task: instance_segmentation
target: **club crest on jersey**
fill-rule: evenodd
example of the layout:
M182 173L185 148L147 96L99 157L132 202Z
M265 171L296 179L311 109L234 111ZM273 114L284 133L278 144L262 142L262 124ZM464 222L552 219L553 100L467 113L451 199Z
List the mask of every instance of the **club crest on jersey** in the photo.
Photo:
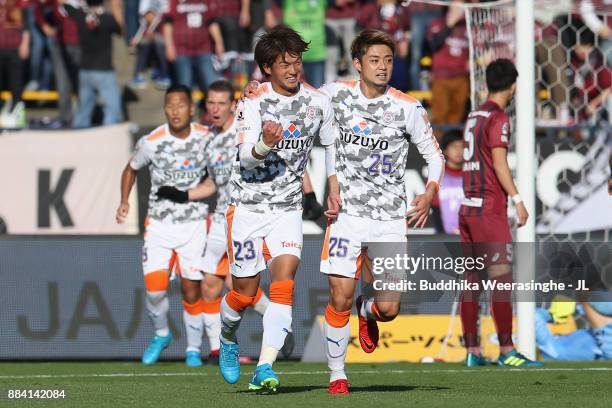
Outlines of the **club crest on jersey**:
M372 130L369 125L365 120L362 120L348 129L341 127L341 139L344 143L359 146L373 150L388 150L388 141L379 139L372 136Z
M393 113L389 111L385 111L383 114L383 122L387 124L393 122L394 118L394 117Z
M313 119L315 118L317 109L313 106L309 106L307 109L307 117L312 120Z

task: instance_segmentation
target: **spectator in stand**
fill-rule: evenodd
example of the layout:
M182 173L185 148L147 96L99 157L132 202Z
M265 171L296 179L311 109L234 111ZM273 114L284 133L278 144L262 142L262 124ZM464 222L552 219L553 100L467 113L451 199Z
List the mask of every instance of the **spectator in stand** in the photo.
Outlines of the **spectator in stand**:
M457 129L446 132L442 138L441 147L446 159L444 176L437 195L432 204L433 216L435 226L437 233L454 234L459 234L459 210L461 206L461 201L464 197L462 168L463 160L463 136L462 131Z
M534 8L536 44L535 54L538 65L543 77L542 81L544 86L548 89L554 108L552 112L543 114L544 118L552 117L559 120L569 117L568 104L569 100L568 89L569 91L568 57L560 37L559 22L561 17L569 15L572 10L572 0L540 0L539 7Z
M211 83L221 78L220 73L213 68L213 51L220 58L224 52L224 45L220 27L216 20L216 0L170 0L169 11L165 18L164 33L167 60L174 63L175 82L192 88L194 81L194 70L197 83L201 91L205 92Z
M409 89L418 90L425 90L421 85L420 76L421 78L421 60L423 53L423 49L426 42L427 30L431 23L442 16L443 12L443 7L439 5L428 4L426 3L411 2L408 7L409 22L410 28L410 78Z
M114 71L112 61L112 35L121 33L123 24L122 6L120 0L115 0L111 2L112 14L105 10L102 0L87 0L87 8L76 8L66 3L64 7L70 17L74 19L77 25L81 52L81 61L79 75L78 107L74 122L74 127L79 128L91 127L92 123L92 114L96 105L96 96L100 96L103 106L103 126L121 122L121 102L116 72Z
M249 53L250 49L252 32L251 29L251 15L250 10L251 0L216 0L216 20L220 27L224 45L225 52L245 53Z
M298 32L305 41L309 42L309 47L307 51L302 54L303 68L305 79L308 83L317 88L324 84L325 77L326 44L325 21L325 13L328 0L275 0L278 5L282 8L284 23Z
M56 88L59 95L59 118L51 122L49 127L56 128L71 127L74 119L73 115L72 94L78 91L78 68L80 61L80 51L77 26L75 21L68 17L65 9L59 4L58 0L40 0L35 3L34 9L36 22L46 37L46 41L53 67Z
M23 82L22 73L23 61L29 57L29 45L30 35L28 31L24 29L25 25L22 6L19 0L0 0L0 85L8 85L0 87L0 89L9 89L13 98L3 104L0 116L0 128L22 128L26 126L25 107L22 101ZM2 84L3 77L7 79L8 83Z
M24 20L27 24L30 37L29 79L25 86L25 91L30 91L47 90L51 89L53 72L52 71L52 63L47 48L47 44L45 36L42 31L35 18L35 11L36 3L40 0L22 0L24 5Z
M408 89L408 61L409 21L406 7L401 7L401 1L391 0L378 0L374 3L369 3L361 7L357 23L363 29L379 29L389 34L395 41L396 52L394 57L392 77L388 85L404 91Z
M428 39L433 56L432 67L432 124L459 124L464 120L469 92L469 45L463 7L463 1L454 1L450 5L444 18L435 21L429 26Z
M359 15L359 9L361 5L361 0L330 0L330 4L326 12L326 25L335 35L338 41L338 45L329 47L327 51L328 57L326 60L326 82L332 82L336 79L338 71L353 76L357 75L350 57L350 47L353 39L356 33L356 19Z
M170 85L169 67L167 62L163 35L162 30L162 20L164 15L168 9L168 4L167 0L140 0L139 6L140 20L140 25L138 30L129 42L132 47L136 47L137 55L134 77L127 85L134 89L142 89L146 88L147 84L143 74L148 62L151 51L155 52L157 64L157 72L155 82L155 88L162 90L166 90Z
M578 35L578 40L573 53L572 66L574 74L573 82L575 86L572 98L572 106L575 112L575 117L577 121L589 120L596 123L599 119L610 120L610 113L608 108L612 99L612 88L611 69L604 65L601 54L595 50L595 36L593 32L585 27Z
M580 14L584 22L599 38L599 47L604 59L604 63L608 68L612 68L612 1L608 0L581 0L580 5ZM598 17L600 14L602 18Z

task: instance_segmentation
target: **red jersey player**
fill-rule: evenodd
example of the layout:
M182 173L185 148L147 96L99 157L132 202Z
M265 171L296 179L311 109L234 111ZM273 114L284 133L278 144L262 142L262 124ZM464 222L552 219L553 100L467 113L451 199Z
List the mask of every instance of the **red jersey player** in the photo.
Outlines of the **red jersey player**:
M462 201L459 224L462 243L471 256L481 256L485 258L486 271L489 279L494 279L498 282L512 282L512 239L507 216L507 196L511 197L516 207L519 228L527 222L528 213L518 193L507 162L507 152L510 134L509 116L503 111L514 97L518 73L513 63L506 59L497 59L486 68L486 79L489 96L488 100L476 110L469 114L464 131L463 189L465 197ZM539 362L530 360L515 350L512 340L512 305L509 291L494 289L491 294L491 311L497 330L500 347L498 365L515 367L540 366ZM466 362L467 366L487 365L481 354L477 330L480 290L465 290L461 297L461 314L465 343L468 353ZM464 278L469 282L475 282L481 288L479 271L468 271Z

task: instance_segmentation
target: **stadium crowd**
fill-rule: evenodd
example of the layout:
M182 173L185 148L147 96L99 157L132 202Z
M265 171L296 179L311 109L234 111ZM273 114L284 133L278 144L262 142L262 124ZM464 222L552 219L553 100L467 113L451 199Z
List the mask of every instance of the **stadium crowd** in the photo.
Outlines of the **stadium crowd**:
M258 35L281 23L296 29L310 42L310 48L304 55L304 70L307 81L316 86L355 74L348 52L350 41L361 28L378 28L388 33L395 39L397 48L391 85L403 91L431 91L425 96L431 110L433 124L461 124L469 109L469 45L463 3L478 3L478 0L452 1L448 7L420 2L403 3L398 0L126 0L1 0L0 7L0 88L10 91L11 99L5 93L0 128L20 128L28 125L21 91L57 90L59 116L46 125L52 128L89 127L97 95L103 106L104 124L122 121L121 86L139 90L151 86L164 91L174 82L194 86L205 92L209 84L225 76L240 90L250 78L262 77L253 60L252 50ZM546 91L540 98L538 116L566 126L592 118L605 118L609 109L612 12L609 2L598 0L537 0L535 14L539 88ZM133 77L125 84L118 82L112 59L112 35L121 35L136 56ZM73 95L78 97L78 103L73 107Z

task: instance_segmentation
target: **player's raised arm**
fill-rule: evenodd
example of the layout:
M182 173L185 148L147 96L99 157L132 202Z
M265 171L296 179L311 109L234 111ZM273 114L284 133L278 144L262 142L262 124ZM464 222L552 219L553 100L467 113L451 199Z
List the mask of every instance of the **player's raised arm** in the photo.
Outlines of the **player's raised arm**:
M282 139L282 127L279 123L271 122L262 123L257 101L250 99L246 99L241 101L237 111L237 139L236 143L239 147L239 157L241 166L247 169L252 169L258 166L272 149L275 144Z
M412 111L412 117L408 116L408 124L407 129L411 136L411 140L416 146L419 152L428 164L428 179L425 193L416 197L411 204L413 207L407 214L408 220L408 224L418 228L423 227L427 220L432 202L438 189L443 176L445 159L433 134L432 128L426 111L419 103Z

